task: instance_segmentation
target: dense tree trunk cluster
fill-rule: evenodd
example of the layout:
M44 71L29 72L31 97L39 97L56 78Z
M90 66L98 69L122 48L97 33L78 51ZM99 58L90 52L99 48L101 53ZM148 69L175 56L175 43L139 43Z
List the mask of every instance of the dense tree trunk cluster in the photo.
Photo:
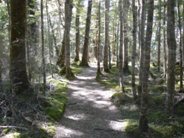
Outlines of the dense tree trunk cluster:
M159 84L166 87L163 91L165 97L163 101L165 112L174 117L174 112L175 104L181 103L182 98L177 102L176 94L184 92L183 85L184 49L184 0L138 0L117 0L96 0L98 1L89 0L85 1L81 0L57 0L57 4L52 0L47 1L41 0L8 0L1 0L0 3L0 92L3 91L3 87L4 83L10 82L12 96L25 95L32 92L32 88L37 91L36 86L41 84L41 89L44 95L47 95L47 88L51 87L48 80L57 75L63 75L68 79L75 79L76 68L88 67L96 65L96 78L100 81L116 71L117 76L110 76L114 79L113 84L118 82L118 89L125 97L129 91L129 86L131 87L130 94L139 109L139 129L141 133L149 133L149 101L153 92L151 88Z

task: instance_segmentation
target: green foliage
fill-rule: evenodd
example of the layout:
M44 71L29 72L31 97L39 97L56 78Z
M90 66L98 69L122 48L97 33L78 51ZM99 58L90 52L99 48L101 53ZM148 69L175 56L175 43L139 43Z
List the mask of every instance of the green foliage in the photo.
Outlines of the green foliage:
M79 62L77 63L73 63L71 67L72 70L74 74L78 74L81 73L82 68L79 66Z
M59 83L56 86L56 88L54 92L52 93L48 99L48 101L49 105L45 108L45 112L46 112L48 116L54 120L58 121L60 119L64 112L66 103L67 102L66 91L67 89L66 84L62 83L61 83L57 81L56 83Z
M123 93L119 92L115 93L114 95L112 95L111 99L113 102L114 103L117 105L121 105L126 103L130 101L132 99L130 97Z
M169 121L169 115L164 112L159 110L160 111L150 111L148 118L149 121L152 122L160 124L162 124L168 121Z
M138 126L138 122L135 120L128 120L128 124L125 130L126 133L130 136L134 138L143 138L143 137L140 132Z

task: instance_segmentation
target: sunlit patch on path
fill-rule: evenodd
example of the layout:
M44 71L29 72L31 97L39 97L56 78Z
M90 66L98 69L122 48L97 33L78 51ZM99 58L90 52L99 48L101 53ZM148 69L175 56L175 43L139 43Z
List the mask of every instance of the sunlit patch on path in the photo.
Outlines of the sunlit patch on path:
M124 132L126 125L127 127L127 122L123 120L121 115L117 108L111 103L110 98L115 92L111 90L107 89L99 84L95 79L96 73L96 68L87 68L79 75L78 75L76 80L69 82L69 87L68 91L69 95L69 101L63 118L57 129L57 132L55 138L127 138Z

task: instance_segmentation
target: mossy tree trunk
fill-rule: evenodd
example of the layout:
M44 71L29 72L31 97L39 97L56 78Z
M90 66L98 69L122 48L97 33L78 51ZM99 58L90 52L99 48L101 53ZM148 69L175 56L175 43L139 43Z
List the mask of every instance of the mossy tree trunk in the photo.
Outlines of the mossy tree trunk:
M167 36L168 54L168 65L167 70L168 68L167 75L167 88L166 105L166 109L169 114L172 114L173 112L174 97L175 87L175 72L176 54L176 48L175 31L175 14L174 16L175 9L174 11L175 5L175 1L171 0L168 0L167 3Z
M104 60L103 64L104 70L105 72L109 72L110 71L109 68L109 55L110 49L109 51L110 45L110 44L109 40L110 42L109 37L109 14L110 0L105 0L105 39L104 54Z
M88 67L89 66L88 61L89 56L88 58L88 56L89 52L88 54L89 42L89 37L91 22L91 16L92 4L92 0L88 0L88 5L87 16L86 21L85 36L83 49L82 60L80 64L82 66Z
M12 0L10 1L11 11L11 38L10 57L10 76L12 88L12 91L16 94L23 94L29 87L29 83L27 74L26 69L26 61L25 42L26 23L26 0Z
M148 7L147 22L146 35L145 42L144 46L142 50L143 50L143 59L142 63L143 63L142 69L144 73L142 74L141 85L142 90L141 97L140 117L139 124L139 128L142 133L146 132L147 134L148 130L148 122L147 118L148 102L148 80L149 76L150 60L150 51L151 47L152 31L153 22L154 4L154 0L149 0L148 3Z

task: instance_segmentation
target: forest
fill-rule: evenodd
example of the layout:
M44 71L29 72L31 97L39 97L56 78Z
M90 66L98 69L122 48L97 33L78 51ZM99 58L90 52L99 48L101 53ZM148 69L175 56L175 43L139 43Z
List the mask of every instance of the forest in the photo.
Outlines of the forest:
M184 0L0 0L0 138L184 138L184 56Z

